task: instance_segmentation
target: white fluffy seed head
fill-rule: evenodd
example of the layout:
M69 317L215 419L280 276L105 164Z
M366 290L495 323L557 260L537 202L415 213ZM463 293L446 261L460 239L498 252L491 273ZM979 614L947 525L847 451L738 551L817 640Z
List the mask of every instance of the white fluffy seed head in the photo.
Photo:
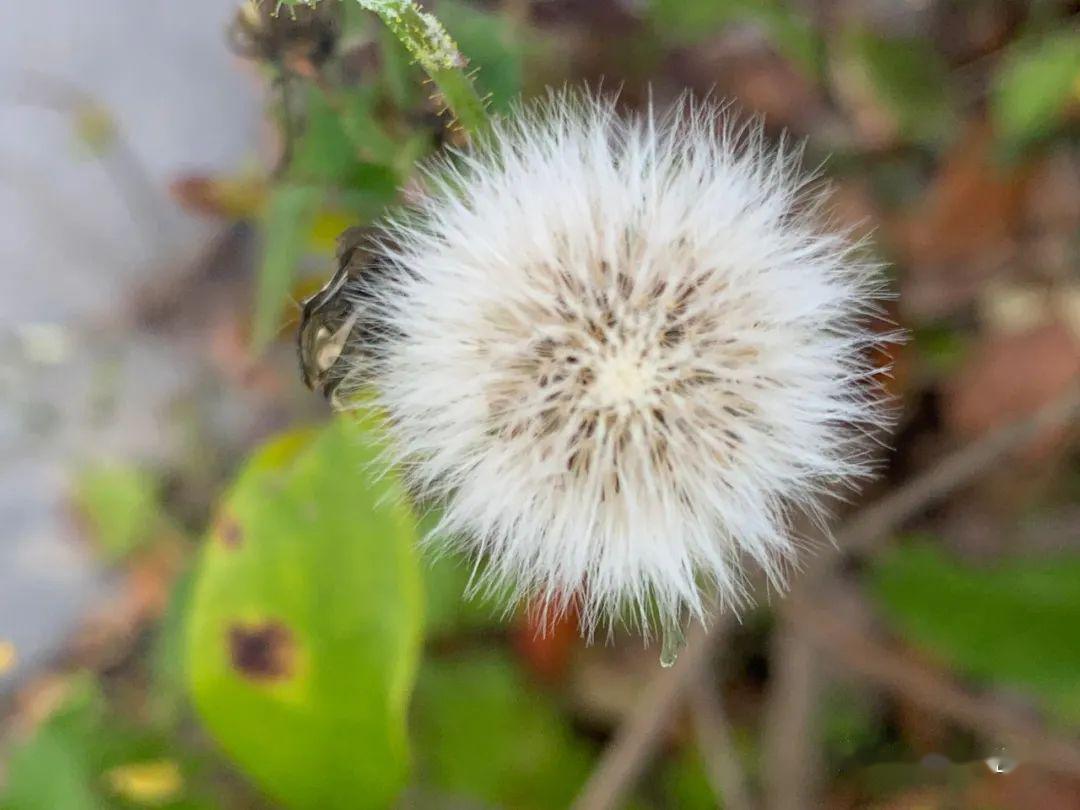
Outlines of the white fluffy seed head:
M790 518L797 510L819 516L824 493L869 471L864 436L886 419L867 353L881 340L865 325L882 293L878 269L820 221L822 196L798 170L798 150L768 149L759 124L739 127L716 105L683 102L664 116L621 117L610 100L563 92L498 123L478 146L429 166L427 195L416 208L385 224L379 248L381 268L356 296L380 338L375 352L354 352L357 376L373 378L398 458L415 490L443 502L443 521L433 536L452 539L484 560L480 582L558 608L575 605L587 631L626 617L644 627L704 616L711 600L737 605L745 595L743 563L749 557L778 585L796 550Z

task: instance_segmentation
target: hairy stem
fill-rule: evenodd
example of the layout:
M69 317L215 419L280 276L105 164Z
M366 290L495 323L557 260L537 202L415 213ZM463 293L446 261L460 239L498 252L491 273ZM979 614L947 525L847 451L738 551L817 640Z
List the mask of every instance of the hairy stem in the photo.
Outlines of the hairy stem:
M436 17L418 8L413 0L357 0L362 7L377 14L431 79L457 122L468 134L475 134L484 128L488 120L485 105L465 71L468 61Z

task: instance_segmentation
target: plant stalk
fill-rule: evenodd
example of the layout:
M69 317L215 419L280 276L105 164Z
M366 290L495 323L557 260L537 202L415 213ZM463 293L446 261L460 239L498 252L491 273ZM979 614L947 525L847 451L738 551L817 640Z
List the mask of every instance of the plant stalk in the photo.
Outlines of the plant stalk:
M361 7L376 14L405 47L408 52L428 75L438 90L446 107L453 115L456 123L470 135L476 135L489 123L485 105L466 71L468 61L436 17L418 8L414 0L357 0Z

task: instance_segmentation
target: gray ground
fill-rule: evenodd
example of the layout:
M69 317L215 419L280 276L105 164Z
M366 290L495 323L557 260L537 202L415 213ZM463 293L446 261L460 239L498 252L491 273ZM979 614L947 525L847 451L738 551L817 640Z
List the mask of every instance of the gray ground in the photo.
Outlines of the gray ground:
M164 457L181 440L166 416L198 359L174 340L137 333L128 314L133 287L166 280L196 254L214 226L185 216L166 196L166 184L181 171L233 169L254 155L261 111L255 82L226 50L222 31L236 4L231 0L128 0L41 0L10 4L0 28L0 606L0 637L17 645L19 666L0 678L0 693L60 644L91 601L108 593L108 578L94 568L71 523L67 507L70 475L75 466L105 457ZM73 110L89 94L117 120L134 161L115 149L95 158L75 135ZM132 163L144 168L147 184L131 173Z

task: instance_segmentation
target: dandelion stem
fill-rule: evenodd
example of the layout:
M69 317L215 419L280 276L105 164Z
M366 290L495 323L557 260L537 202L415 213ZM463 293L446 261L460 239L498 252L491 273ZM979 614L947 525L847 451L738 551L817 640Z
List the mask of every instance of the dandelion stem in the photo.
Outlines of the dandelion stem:
M464 130L472 135L483 129L489 121L486 108L472 81L465 71L468 61L436 17L419 9L413 0L357 0L361 7L378 15L435 84L447 107Z

